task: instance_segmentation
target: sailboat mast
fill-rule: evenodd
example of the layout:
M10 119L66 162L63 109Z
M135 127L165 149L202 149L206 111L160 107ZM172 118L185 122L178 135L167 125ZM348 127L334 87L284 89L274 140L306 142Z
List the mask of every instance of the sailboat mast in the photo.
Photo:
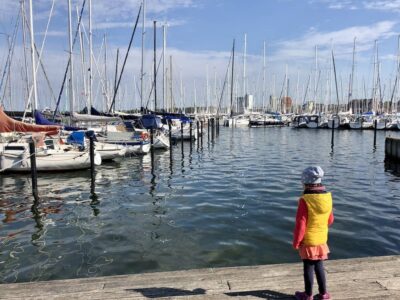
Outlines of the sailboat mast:
M374 63L373 75L372 92L372 110L376 110L376 62L377 64L376 60L377 44L377 40L375 40L375 46ZM369 109L368 106L367 109Z
M355 59L356 41L356 37L354 37L353 49L352 66L352 70L350 79L350 83L348 97L348 105L347 110L351 109L350 108L350 101L352 100L353 94L354 75L355 63Z
M247 34L245 34L244 37L244 47L243 64L243 90L244 98L247 94L246 77L246 65L247 47Z
M26 84L27 92L27 99L29 96L30 91L29 84L29 79L27 63L26 44L26 25L25 6L25 0L23 1L21 1L21 9L22 23L23 43L24 63L24 67Z
M70 69L69 90L70 110L70 116L72 120L72 115L74 111L74 106L75 102L74 91L73 82L74 68L72 50L73 52L72 35L72 21L71 4L71 0L68 0L68 23L69 43Z
M197 93L196 86L196 82L194 79L194 114L197 115Z
M264 40L263 47L263 83L262 100L262 108L263 114L265 111L265 106L266 88L266 44Z
M337 78L335 62L334 53L332 48L332 60L334 73L335 81L336 90L337 100L337 115L339 112L339 94Z
M173 79L172 74L173 76L172 69L172 56L170 56L170 79L169 77L170 81L170 112L174 112L173 99L173 84L172 86Z
M207 64L206 71L206 114L210 113L209 112L210 93L209 84L209 67Z
M162 108L165 109L166 105L166 93L167 89L166 76L166 65L165 61L166 53L166 24L164 24L163 27L163 103Z
M83 34L81 30L81 29L80 25L78 28L78 32L80 44L81 63L81 68L83 87L84 96L86 99L87 102L87 83L85 73L86 68L85 57L84 47L83 38ZM76 7L77 13L78 19L79 17L79 11L78 7Z
M317 93L318 75L318 46L315 46L315 68L314 85L314 103L316 106L317 98Z
M397 112L397 106L395 110L393 106L393 100L396 94L397 92L398 94L398 86L400 71L400 34L398 37L398 49L397 58L396 73L395 82L393 86L393 90L389 106L389 113Z
M156 54L156 26L157 21L153 21L154 29L154 71L153 69L154 75L154 83L153 81L154 87L154 109L156 112L157 108L157 71Z
M104 86L105 94L105 102L106 106L105 106L107 110L109 109L108 96L108 83L107 66L107 37L105 33L104 35L104 46L105 44L104 53L104 72L105 88Z
M143 107L143 103L144 95L143 97L144 91L144 58L145 54L144 50L145 38L146 31L145 27L146 15L146 1L144 0L142 2L143 7L142 24L142 36L141 55L141 74L140 78L141 84L140 93L141 103L140 101L140 106Z
M283 113L286 114L286 109L288 98L288 86L289 82L288 77L288 64L286 64L285 69L285 80L284 84L285 88L285 94L284 101L281 101L281 108Z
M232 57L232 61L231 78L231 95L230 99L231 103L231 108L230 115L232 118L233 114L233 99L234 81L234 67L235 49L235 40L233 40Z
M89 116L91 113L91 108L93 104L93 81L92 74L93 64L93 60L92 56L93 54L92 33L92 0L89 0L89 94L88 105L87 109Z
M30 24L30 35L31 49L32 69L33 90L33 104L32 106L33 110L36 110L38 105L37 104L37 92L36 71L36 65L35 46L33 17L33 9L32 0L29 0L29 4Z

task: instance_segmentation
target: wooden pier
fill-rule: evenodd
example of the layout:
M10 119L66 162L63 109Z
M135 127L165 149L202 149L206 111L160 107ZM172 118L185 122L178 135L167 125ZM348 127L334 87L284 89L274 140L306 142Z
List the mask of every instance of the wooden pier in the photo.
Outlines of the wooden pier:
M173 299L294 299L293 295L295 291L303 289L302 270L302 263L238 267L167 272L79 279L10 284L0 284L0 299L152 299L156 298ZM328 287L333 299L400 299L400 256L385 256L356 259L332 260L325 262L328 281Z

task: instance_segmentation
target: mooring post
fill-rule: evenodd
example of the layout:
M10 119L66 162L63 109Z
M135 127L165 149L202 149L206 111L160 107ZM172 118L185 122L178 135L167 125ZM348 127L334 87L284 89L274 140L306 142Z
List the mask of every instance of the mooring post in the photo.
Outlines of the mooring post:
M39 198L38 197L37 179L37 175L36 156L35 145L33 140L32 139L29 143L30 162L31 166L31 170L32 186L32 193L35 199Z
M377 120L374 120L374 147L376 147L377 130Z
M90 143L90 147L89 152L90 157L91 175L91 193L93 194L95 191L95 170L94 153L94 138L92 134L89 138Z
M331 143L332 148L334 145L334 133L335 123L335 119L332 119L332 128Z
M220 126L219 121L219 117L217 117L216 120L216 131L217 137L219 134L219 124Z
M184 138L184 132L183 134L184 128L184 124L185 123L181 122L181 140L182 148L183 150Z
M207 126L208 128L207 127L208 131L208 142L210 139L210 118L208 118Z
M200 122L201 126L201 144L203 144L203 122L205 121L201 120Z
M198 119L196 122L196 127L197 135L196 139L197 137L197 148L199 147L200 143L200 127L199 127L200 125Z
M212 138L213 141L215 138L215 118L212 118L211 121Z
M171 150L169 151L172 151L172 127L170 119L168 122L169 134L169 138L170 148Z
M193 138L192 133L192 123L191 121L189 125L190 127L190 144L192 147L192 136Z

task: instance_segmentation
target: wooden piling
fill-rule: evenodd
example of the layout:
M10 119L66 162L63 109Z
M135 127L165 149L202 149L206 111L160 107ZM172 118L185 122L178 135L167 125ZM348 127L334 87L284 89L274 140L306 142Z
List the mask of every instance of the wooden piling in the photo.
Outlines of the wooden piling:
M95 174L94 149L94 137L92 134L89 138L90 144L89 153L90 157L91 175L91 193L94 193L95 191Z
M192 141L193 137L192 132L192 123L191 121L189 125L190 127L190 145L192 145Z
M183 130L184 132L184 126L183 128L184 124L185 123L181 122L181 142L182 148L183 150L184 135Z
M196 123L197 137L197 144L199 147L200 139L200 132L199 123L198 119Z
M219 129L220 123L219 125L220 121L218 116L216 119L216 134L218 137L219 133Z
M172 152L172 127L170 119L168 122L169 134L170 152L171 150Z
M29 143L30 162L31 166L31 170L32 188L32 193L35 199L38 198L37 176L36 156L36 154L35 145L33 140L32 139Z
M374 120L374 147L376 147L376 143L377 131L377 120Z
M215 138L215 118L212 118L211 120L211 124L212 140L216 139Z
M208 137L207 135L208 138L208 142L210 139L210 120L209 118L207 123L208 131Z
M335 123L335 119L332 119L332 128L331 143L331 147L335 146L334 145L334 133Z
M200 122L201 126L201 144L203 144L203 122L205 121L201 120Z

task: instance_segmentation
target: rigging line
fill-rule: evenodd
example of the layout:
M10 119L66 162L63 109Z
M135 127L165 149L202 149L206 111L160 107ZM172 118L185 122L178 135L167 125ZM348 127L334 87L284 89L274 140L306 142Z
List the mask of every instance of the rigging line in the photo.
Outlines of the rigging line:
M139 10L136 20L133 32L132 33L131 37L127 51L122 67L117 85L115 89L112 102L110 107L109 112L111 112L115 104L115 100L122 77L123 73L126 63L129 53L131 47L133 42L133 40L136 30L140 15L142 7L142 5L141 3Z
M48 79L42 60L42 56L44 47L47 37L49 27L52 17L54 8L55 0L53 0L49 15L48 21L46 27L45 33L40 50L40 52L38 52L35 42L34 47L35 52L38 57L38 64L36 67L35 72L36 76L39 68L39 64L41 66L48 85L49 85L50 90L55 102L55 95L53 90ZM24 111L23 120L25 119L26 111L31 101L32 94L33 90L33 85L30 89L27 102ZM26 19L26 15L24 13L24 21L26 22L28 30L30 29L29 24Z
M9 53L8 53L6 62L2 76L2 78L0 84L0 91L2 87L4 82L4 78L7 72L7 70L11 64L11 62L14 52L16 36L18 31L19 24L21 13L22 12L19 12L14 29L14 30L11 43L9 46ZM4 107L4 101L3 103L4 97L1 102L1 103ZM5 81L8 81L8 76L10 75L7 75L7 80Z
M70 57L68 60L66 69L64 75L60 90L58 98L56 107L53 114L53 122L55 119L55 117L57 113L63 92L66 79L70 65L71 62ZM79 28L81 23L82 17L83 14L86 1L87 0L83 0L83 1L78 22L77 27L74 38L72 48L74 47L79 32ZM71 112L70 112L71 114L73 113Z
M103 41L100 48L99 54L97 60L93 52L89 55L91 55L97 71L98 75L100 79L100 82L102 86L102 89L105 93L105 83L104 79L102 75L104 74L102 70L101 72L98 63L100 60L101 53L105 44L104 41ZM88 38L87 32L83 23L81 26L87 42L89 41L89 36ZM98 92L99 87L98 87L96 93L97 96ZM106 94L107 100L109 100L108 98L110 98ZM92 105L93 107L93 102Z
M232 57L233 53L231 53L225 75L223 86L221 91L221 95L219 101L217 111L217 116L219 116L219 112L220 110L224 92L228 77L230 67L232 59Z
M146 110L148 107L148 105L152 95L154 88L154 81L153 79L151 88L148 99L146 103ZM157 66L156 73L156 78L161 64L162 58L162 57L161 55Z

